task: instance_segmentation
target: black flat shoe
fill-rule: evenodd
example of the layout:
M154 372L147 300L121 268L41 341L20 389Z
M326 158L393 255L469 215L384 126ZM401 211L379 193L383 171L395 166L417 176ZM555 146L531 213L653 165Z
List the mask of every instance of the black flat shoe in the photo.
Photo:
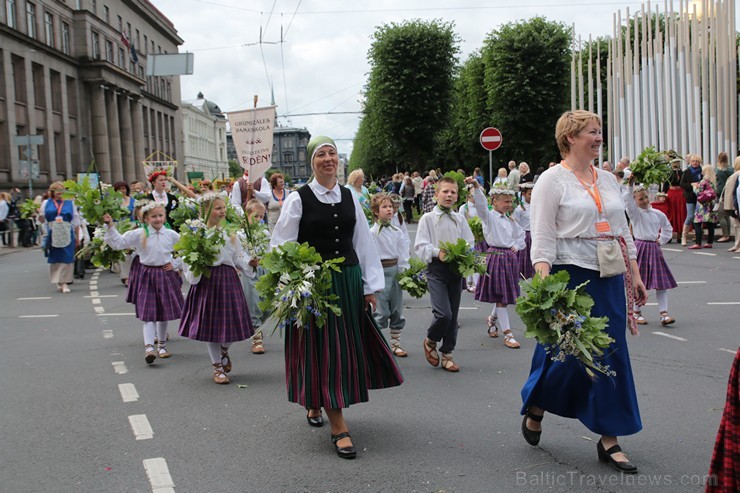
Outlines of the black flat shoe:
M526 426L526 422L528 418L536 422L541 422L544 416L545 415L536 415L531 413L527 410L523 419L521 427L522 434L524 438L527 443L533 446L537 446L539 443L541 435L541 431L534 431L530 429Z
M331 435L332 442L339 457L345 459L354 459L356 456L356 451L353 445L352 446L340 448L337 444L338 441L344 438L351 438L350 433L348 432L343 432L336 435Z
M611 464L613 468L620 472L627 474L635 474L638 472L637 467L629 462L618 462L611 456L616 453L622 452L621 446L617 445L612 446L612 447L606 451L600 439L597 445L597 449L599 460L602 462Z
M320 414L317 416L313 417L308 414L307 414L306 418L308 422L309 425L313 427L322 427L324 424L323 416Z

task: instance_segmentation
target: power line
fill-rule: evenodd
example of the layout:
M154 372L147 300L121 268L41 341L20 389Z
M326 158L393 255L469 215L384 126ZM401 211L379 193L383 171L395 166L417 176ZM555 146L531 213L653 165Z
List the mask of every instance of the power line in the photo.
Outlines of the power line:
M322 112L293 114L277 115L284 118L293 117L308 116L327 115L335 115L358 114L362 114L365 112L359 111L353 111L337 112L330 111L326 112Z
M287 34L291 26L299 8L302 1L303 0L299 0L295 10L294 9L293 15L290 20L284 34L283 41L285 36L287 36Z

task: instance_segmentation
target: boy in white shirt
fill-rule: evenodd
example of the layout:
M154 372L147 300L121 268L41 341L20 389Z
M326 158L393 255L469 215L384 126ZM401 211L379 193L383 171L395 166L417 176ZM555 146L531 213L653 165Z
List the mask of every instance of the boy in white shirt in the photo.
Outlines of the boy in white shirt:
M404 326L402 290L396 277L399 272L409 267L409 252L407 244L407 237L403 231L391 223L394 215L394 205L391 197L383 192L373 196L371 202L371 209L375 217L376 221L371 229L371 233L381 260L384 272L385 286L383 291L377 293L377 310L373 315L381 330L390 326L391 344L391 352L398 357L407 357L407 352L400 346L400 335Z
M435 195L437 205L429 212L423 215L419 221L414 248L416 255L428 264L427 283L432 307L433 319L423 344L426 360L435 367L441 363L442 368L451 372L459 372L459 366L453 361L452 354L456 344L457 332L457 320L461 295L462 278L445 261L445 252L440 250L440 243L445 242L455 243L460 238L466 240L471 247L474 243L474 237L465 217L451 209L458 199L458 188L456 180L443 176L436 184ZM437 343L442 342L438 352Z

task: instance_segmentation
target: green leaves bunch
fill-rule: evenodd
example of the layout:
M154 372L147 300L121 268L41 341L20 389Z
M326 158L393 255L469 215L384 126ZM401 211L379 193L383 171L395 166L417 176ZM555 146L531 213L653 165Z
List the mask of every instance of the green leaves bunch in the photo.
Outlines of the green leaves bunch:
M339 272L344 258L324 260L316 250L307 243L286 242L263 256L260 263L267 273L259 279L256 286L261 298L259 305L264 312L272 312L272 316L276 321L276 327L282 328L295 325L299 330L307 330L311 328L323 328L330 312L337 316L341 316L341 308L334 303L340 298L335 294L330 293L332 282L332 272Z
M102 225L104 222L102 218L105 214L109 214L114 221L129 217L131 212L122 206L122 195L111 187L106 185L102 185L96 188L90 186L88 179L86 178L80 183L73 180L64 181L65 191L63 195L65 199L73 199L76 205L79 206L82 216L87 220L89 224Z
M468 223L473 234L475 242L478 243L482 242L485 239L483 231L483 226L482 222L480 218L475 216L468 219Z
M486 273L485 255L473 250L464 239L459 238L456 243L444 242L440 242L440 250L445 252L446 256L444 262L450 263L454 271L460 276L465 277L477 273L482 275Z
M105 243L104 238L106 226L96 228L90 241L74 255L78 258L90 258L91 263L97 267L109 268L114 264L125 261L125 251L121 250L115 250ZM129 220L124 220L115 224L116 229L122 234L135 228L135 224Z
M38 204L32 199L27 199L21 203L18 208L21 219L27 219L31 217L36 214L39 208L39 204Z
M396 276L401 288L413 297L419 299L428 291L427 282L427 264L417 258L412 258L409 260L410 266Z
M572 356L577 359L591 378L595 378L597 372L610 376L617 375L614 371L600 363L598 359L614 340L605 331L608 321L606 317L590 317L594 301L584 289L588 282L579 285L574 289L567 288L571 276L565 271L559 271L544 278L538 273L530 280L524 280L520 282L522 294L516 301L516 311L526 326L525 337L534 338L542 345L553 361L565 361L567 356Z
M186 220L193 220L199 218L199 204L194 199L187 197L183 197L179 199L179 205L169 213L169 220L173 229L179 231L180 227L184 224Z
M270 238L267 226L261 222L250 222L245 214L243 218L239 218L242 228L243 233L242 238L242 245L249 253L254 258L263 258L269 247Z
M646 147L638 156L635 161L630 164L630 169L635 182L643 185L646 187L653 184L661 185L669 179L671 172L670 159L668 153L673 151L662 152L657 151L655 147Z
M180 238L174 247L175 251L196 277L201 276L210 277L210 270L216 260L221 248L225 243L224 231L219 227L208 227L201 219L187 219L180 227Z

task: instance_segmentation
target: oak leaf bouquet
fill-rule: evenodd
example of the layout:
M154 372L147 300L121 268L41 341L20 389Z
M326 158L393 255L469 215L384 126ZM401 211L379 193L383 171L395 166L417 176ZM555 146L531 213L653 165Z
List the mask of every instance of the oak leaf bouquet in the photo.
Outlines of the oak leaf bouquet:
M486 269L485 256L488 254L475 251L464 239L460 238L456 243L444 242L440 242L440 250L445 252L445 257L444 262L449 263L455 272L462 277L466 277L477 273L483 275L486 273Z
M516 311L526 326L525 337L534 338L542 345L553 361L565 362L567 355L576 358L590 377L595 378L597 372L611 377L617 373L601 363L599 359L614 340L605 331L608 321L607 317L591 317L591 312L594 302L590 295L584 291L587 282L579 285L574 289L567 288L571 276L565 271L559 271L544 278L538 273L530 280L524 280L520 282L522 294L516 301Z
M335 303L339 298L336 294L330 293L332 282L332 272L339 272L344 258L324 260L315 248L306 243L287 242L266 253L259 262L266 272L256 284L261 300L258 306L266 313L271 313L276 322L276 328L294 326L300 330L319 329L325 326L329 312L341 317L341 308Z
M671 161L672 151L661 152L657 151L655 147L646 147L638 156L635 161L630 164L630 169L635 183L641 184L646 187L654 184L658 185L662 185L669 179L671 172Z
M416 258L411 258L409 261L410 267L399 273L398 272L397 279L401 288L414 298L421 298L427 291L427 267L426 263Z
M75 254L75 258L90 258L90 261L94 266L108 268L115 264L125 260L125 251L121 250L115 250L108 245L104 240L105 232L105 227L97 227L94 232L89 242ZM135 228L135 224L129 220L124 220L115 223L115 227L120 234L122 234Z
M113 221L118 221L130 216L130 211L121 205L123 196L109 185L101 184L97 187L92 187L86 177L84 180L80 183L73 180L68 180L64 182L65 191L63 194L64 199L73 199L75 203L79 208L81 214L87 221L90 225L100 225L104 224L103 217L106 214L110 215Z
M483 229L483 224L479 216L474 216L467 220L474 237L474 240L477 244L485 240Z
M174 247L175 251L196 278L200 276L210 277L210 269L217 258L222 247L225 243L224 230L219 226L208 227L202 219L187 219L180 227L180 238Z

